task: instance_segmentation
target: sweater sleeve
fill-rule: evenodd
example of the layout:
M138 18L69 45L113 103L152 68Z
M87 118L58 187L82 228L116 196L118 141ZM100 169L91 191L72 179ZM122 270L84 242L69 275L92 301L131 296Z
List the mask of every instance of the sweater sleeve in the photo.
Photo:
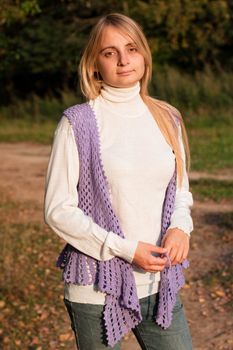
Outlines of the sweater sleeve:
M79 179L79 156L72 128L67 118L63 116L55 132L54 139L49 162L46 179L44 214L46 223L51 227L54 232L71 245L82 252L98 260L108 260L117 255L131 263L137 246L137 241L131 241L120 237L112 232L108 232L98 225L78 207L78 199L77 186Z
M181 128L179 125L179 140L183 162L184 168L184 174L181 187L179 188L177 184L176 194L174 211L171 217L171 222L169 228L178 228L182 230L190 236L193 229L193 221L191 215L191 211L190 209L193 204L193 198L191 193L189 190L189 182L185 162L185 154L183 142L182 137Z

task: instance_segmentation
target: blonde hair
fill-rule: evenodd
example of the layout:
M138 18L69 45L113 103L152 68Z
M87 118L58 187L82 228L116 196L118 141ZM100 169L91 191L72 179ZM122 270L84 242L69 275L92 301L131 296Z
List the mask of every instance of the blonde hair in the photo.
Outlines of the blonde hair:
M123 33L130 37L136 44L139 52L143 55L145 63L145 72L140 82L141 88L139 93L151 112L166 140L173 150L176 158L177 173L179 186L181 186L184 170L183 162L181 152L178 135L178 125L180 125L181 129L184 146L187 162L186 161L187 169L189 171L190 161L190 155L187 135L181 114L176 108L164 101L150 97L148 93L148 85L152 75L152 59L150 49L147 41L140 26L132 19L124 15L117 13L111 13L101 18L93 28L83 53L79 66L80 84L83 95L88 99L94 99L100 94L101 90L102 81L99 77L96 71L96 62L100 47L103 31L106 26L113 26Z

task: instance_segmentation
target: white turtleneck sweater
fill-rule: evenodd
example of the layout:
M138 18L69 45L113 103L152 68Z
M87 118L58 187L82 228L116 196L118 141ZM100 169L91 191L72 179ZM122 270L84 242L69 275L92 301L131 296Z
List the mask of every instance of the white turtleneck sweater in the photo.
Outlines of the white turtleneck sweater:
M107 177L112 206L119 220L125 239L123 239L112 232L108 232L96 224L77 207L78 201L77 185L79 180L79 156L72 128L67 118L63 116L56 130L48 168L46 183L45 210L45 219L52 229L67 242L79 250L99 260L108 260L116 256L132 262L138 241L156 244L160 234L162 209L166 188L175 168L175 157L171 148L166 141L150 112L140 96L140 87L139 83L130 88L114 88L104 84L100 96L89 102L94 112L99 130L101 154L104 170ZM193 203L186 170L184 176L182 187L176 190L175 209L171 219L170 228L178 227L188 234L193 230L190 208ZM71 285L65 285L65 298L75 302L98 304L104 304L104 294L96 291L94 285L89 286ZM149 273L132 265L139 299L157 292L161 273ZM185 166L185 155L180 131L180 142Z

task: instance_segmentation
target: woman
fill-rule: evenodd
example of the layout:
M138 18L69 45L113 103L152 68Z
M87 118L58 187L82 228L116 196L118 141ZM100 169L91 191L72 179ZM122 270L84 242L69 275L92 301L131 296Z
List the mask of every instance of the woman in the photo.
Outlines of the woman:
M80 63L80 73L81 87L87 103L70 107L65 111L56 131L48 169L45 204L45 218L50 227L68 243L59 257L57 265L64 269L63 276L65 283L65 302L76 338L77 346L81 350L114 348L119 349L121 338L132 329L142 349L164 349L188 350L192 348L191 341L181 302L177 294L184 282L182 270L187 264L186 258L189 250L189 235L193 228L190 213L192 202L187 176L184 146L188 149L184 125L179 112L168 104L148 96L147 86L151 76L151 54L146 40L139 26L132 19L120 14L110 14L101 18L92 31Z

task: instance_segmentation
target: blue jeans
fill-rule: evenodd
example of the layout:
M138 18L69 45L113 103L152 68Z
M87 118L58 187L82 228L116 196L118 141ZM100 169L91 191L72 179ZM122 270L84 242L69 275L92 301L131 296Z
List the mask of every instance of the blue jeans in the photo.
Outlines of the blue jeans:
M153 316L155 315L158 303L158 295L153 295L140 299L140 303L143 320L140 324L133 329L133 331L142 350L192 350L192 342L184 312L183 306L179 296L177 296L177 300L173 312L173 320L171 326L164 330L153 321ZM77 346L79 350L101 350L108 349L121 350L121 342L118 343L112 348L106 344L106 338L103 332L103 321L102 317L103 311L103 305L86 304L71 302L65 299L64 301L71 320L71 325L75 334Z

